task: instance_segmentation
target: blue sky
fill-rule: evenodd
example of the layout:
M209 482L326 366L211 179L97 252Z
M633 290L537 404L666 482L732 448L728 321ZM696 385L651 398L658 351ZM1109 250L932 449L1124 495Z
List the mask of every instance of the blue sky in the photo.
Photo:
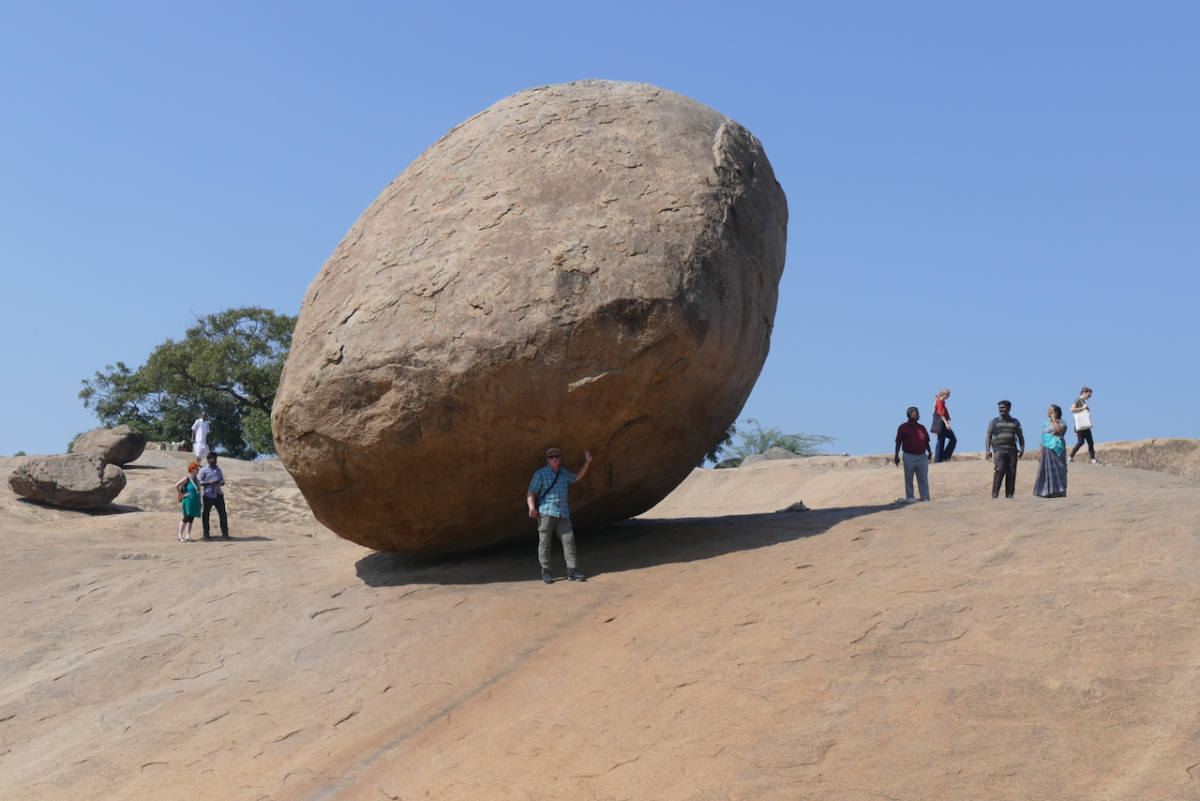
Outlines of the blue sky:
M928 423L936 389L948 386L961 450L979 450L997 399L1008 397L1027 426L1041 422L1047 404L1069 405L1084 382L1096 390L1092 404L1097 440L1200 436L1200 416L1187 412L1200 384L1196 368L1200 232L1200 3L761 3L737 12L730 3L577 3L40 3L10 4L0 29L0 338L3 342L0 454L61 452L74 434L98 424L77 398L81 380L119 360L136 367L166 337L178 338L195 317L233 306L260 305L295 314L311 280L356 217L395 176L449 128L506 96L529 87L587 78L643 81L690 96L741 122L761 139L790 201L788 254L770 357L742 415L786 431L837 435L832 449L854 453L888 452L907 405L918 405Z

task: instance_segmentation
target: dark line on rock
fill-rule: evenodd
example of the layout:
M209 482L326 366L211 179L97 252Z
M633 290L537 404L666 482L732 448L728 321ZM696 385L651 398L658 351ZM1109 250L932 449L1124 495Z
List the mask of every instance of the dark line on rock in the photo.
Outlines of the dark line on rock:
M607 602L608 598L599 598L592 603L578 610L571 618L559 625L554 636L550 639L542 638L517 656L510 666L488 678L460 697L449 702L433 712L415 726L379 746L358 761L353 773L348 772L339 779L310 797L310 801L327 801L354 785L356 779L375 765L380 759L402 747L406 743L421 733L431 725L446 718L475 698L506 678L522 667L564 633L589 616L600 605Z

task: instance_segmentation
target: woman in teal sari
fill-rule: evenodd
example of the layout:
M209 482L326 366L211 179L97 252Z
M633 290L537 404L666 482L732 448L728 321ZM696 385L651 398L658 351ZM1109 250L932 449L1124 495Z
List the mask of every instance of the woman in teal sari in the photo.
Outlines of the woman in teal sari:
M1067 462L1065 444L1066 427L1061 418L1061 407L1052 404L1048 410L1049 417L1043 429L1041 450L1034 491L1035 495L1046 498L1065 497L1067 492Z
M195 462L188 464L188 475L174 485L181 498L182 519L179 527L178 538L179 542L196 542L191 536L192 521L201 515L200 488L198 478L199 465Z

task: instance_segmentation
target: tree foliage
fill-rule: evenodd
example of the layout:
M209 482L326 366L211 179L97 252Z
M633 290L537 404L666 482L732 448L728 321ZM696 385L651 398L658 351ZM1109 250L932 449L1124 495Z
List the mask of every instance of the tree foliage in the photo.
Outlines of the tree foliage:
M738 433L735 425L731 425L720 440L713 444L700 463L700 467L703 467L706 462L720 463L720 453L731 445L733 436Z
M242 307L199 318L180 341L169 340L155 348L144 365L133 371L120 361L85 381L79 396L105 426L127 424L145 433L153 441L177 442L191 439L191 425L203 411L208 413L212 430L208 440L211 449L238 459L274 453L269 418L297 318L257 307Z
M747 456L763 453L774 447L782 448L802 456L812 456L818 453L820 447L836 440L836 437L823 435L797 434L784 434L779 427L764 429L756 419L745 419L745 423L753 425L753 429L740 430L732 425L725 437L714 449L707 458L716 463L716 468L738 467ZM737 445L730 445L734 436L740 437L741 442ZM732 454L724 459L718 458L725 453Z

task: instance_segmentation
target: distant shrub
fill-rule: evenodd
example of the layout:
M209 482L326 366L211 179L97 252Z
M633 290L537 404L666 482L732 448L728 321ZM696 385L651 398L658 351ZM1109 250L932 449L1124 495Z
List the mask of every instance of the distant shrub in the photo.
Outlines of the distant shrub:
M25 451L22 450L15 453L13 457L18 457L25 456L27 455Z
M754 430L740 430L736 433L742 440L742 444L731 449L735 454L742 457L763 453L774 447L782 448L803 457L816 455L820 446L836 441L836 437L821 435L797 434L785 434L778 428L763 429L756 419L748 419L744 422L754 424Z
M732 425L721 440L712 447L702 462L713 461L717 469L739 467L747 456L764 453L771 448L779 447L805 457L816 455L820 446L836 441L836 437L821 435L797 434L785 434L778 428L763 429L757 420L749 419L744 421L754 426L753 430L747 429L740 430ZM741 439L741 445L732 445L734 435ZM720 459L725 453L733 453L730 458Z
M86 432L79 432L71 439L65 452L69 454L74 452L74 447L79 438L83 436Z

